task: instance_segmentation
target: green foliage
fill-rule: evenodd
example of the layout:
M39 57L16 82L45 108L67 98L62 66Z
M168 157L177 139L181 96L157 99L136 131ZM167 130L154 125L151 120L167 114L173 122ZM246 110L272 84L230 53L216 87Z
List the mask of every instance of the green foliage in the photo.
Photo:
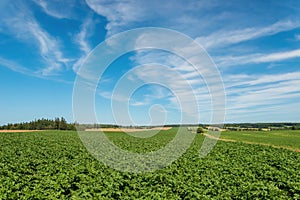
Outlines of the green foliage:
M288 122L284 123L242 123L226 124L225 123L224 128L231 127L248 128L271 128L277 130L275 129L280 129L284 130L284 129L288 130L292 129L293 125L295 127L300 127L300 123L293 123Z
M299 199L300 189L300 154L292 151L263 146L240 143L218 142L212 151L203 159L198 158L199 150L203 142L204 136L197 134L192 146L175 162L163 169L152 173L137 174L123 173L110 168L95 159L88 153L75 132L69 131L45 131L30 133L0 133L0 199L137 199L265 199ZM117 145L127 150L138 152L151 151L159 149L171 140L176 133L175 129L159 133L153 137L146 139L133 138L121 133L107 133L108 137Z
M200 134L205 132L203 128L202 127L198 127L197 129L197 133L201 133Z
M67 130L68 126L68 125L65 119L62 117L59 124L59 129L62 130Z
M291 130L300 130L300 126L294 126L296 125L292 126Z
M35 121L21 123L9 124L2 126L0 126L0 131L1 129L10 130L76 130L75 125L76 124L68 124L66 120L63 117L59 118L55 118L54 120L47 119L41 118L43 119L33 120Z
M278 130L274 131L242 131L244 132L228 131L222 132L221 137L221 138L225 139L229 139L244 142L246 142L264 144L282 147L291 149L298 150L300 149L300 131L298 130Z

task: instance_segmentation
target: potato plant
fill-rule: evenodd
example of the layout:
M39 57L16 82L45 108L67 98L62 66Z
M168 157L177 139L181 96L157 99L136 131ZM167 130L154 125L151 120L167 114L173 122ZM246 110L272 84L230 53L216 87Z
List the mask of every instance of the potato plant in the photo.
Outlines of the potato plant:
M202 160L198 156L204 136L198 134L190 148L176 161L164 169L149 173L136 174L120 172L108 167L90 155L82 144L76 132L50 131L45 132L23 133L0 133L0 199L300 199L300 154L293 151L252 144L225 142L219 141L213 150ZM107 133L109 138L119 146L125 149L138 152L155 150L166 144L175 134L174 128L146 140L129 137L121 133Z

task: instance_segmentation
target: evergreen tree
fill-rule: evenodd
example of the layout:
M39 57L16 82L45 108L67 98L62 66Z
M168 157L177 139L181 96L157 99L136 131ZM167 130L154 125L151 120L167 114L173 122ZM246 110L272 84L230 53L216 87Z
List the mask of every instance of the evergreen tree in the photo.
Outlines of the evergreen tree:
M54 127L57 131L58 130L60 129L60 119L59 118L55 118Z
M62 117L61 118L59 128L61 130L67 130L67 124L66 120Z

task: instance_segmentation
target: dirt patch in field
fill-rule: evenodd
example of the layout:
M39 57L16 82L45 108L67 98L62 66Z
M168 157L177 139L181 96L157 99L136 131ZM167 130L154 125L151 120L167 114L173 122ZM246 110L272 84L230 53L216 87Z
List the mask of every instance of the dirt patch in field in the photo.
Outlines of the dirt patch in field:
M0 130L0 133L14 133L29 132L33 132L44 131L42 130Z
M205 136L212 139L219 140L227 142L238 142L236 140L228 139L219 138L208 134L202 134Z
M168 130L172 128L173 127L156 127L154 128L145 129L143 128L138 129L140 128L108 128L92 129L85 129L85 131L94 131L111 132L137 132L142 131L159 130Z

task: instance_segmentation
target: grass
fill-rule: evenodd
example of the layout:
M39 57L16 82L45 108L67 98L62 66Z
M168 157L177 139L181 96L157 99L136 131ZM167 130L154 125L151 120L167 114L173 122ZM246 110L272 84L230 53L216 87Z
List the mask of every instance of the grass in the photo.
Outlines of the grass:
M91 156L82 144L76 132L68 131L46 131L30 133L0 133L0 199L134 199L138 198L143 199L300 199L300 173L300 154L292 151L264 146L220 141L206 157L201 160L198 156L204 138L202 135L197 135L190 148L176 161L164 169L150 173L136 174L120 172L106 166ZM127 150L139 152L155 150L166 144L174 136L176 128L144 140L130 137L122 133L107 133L108 137L119 146ZM233 135L237 138L246 136ZM235 133L227 133L229 137ZM278 132L278 137L284 137ZM271 136L270 133L261 133ZM298 137L297 133L294 137Z
M221 137L219 138L224 139L234 140L238 141L251 143L264 144L273 146L278 147L286 148L294 150L300 150L300 130L282 130L278 131L228 131L222 132Z

